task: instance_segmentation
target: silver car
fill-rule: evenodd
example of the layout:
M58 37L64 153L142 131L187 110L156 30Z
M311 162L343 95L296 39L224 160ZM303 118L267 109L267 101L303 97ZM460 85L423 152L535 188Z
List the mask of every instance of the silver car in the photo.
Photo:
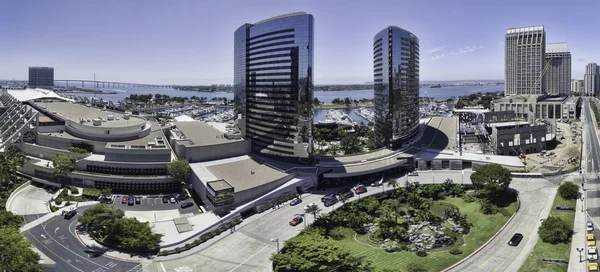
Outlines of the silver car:
M593 223L590 221L587 222L587 226L586 228L588 232L592 232L594 229Z

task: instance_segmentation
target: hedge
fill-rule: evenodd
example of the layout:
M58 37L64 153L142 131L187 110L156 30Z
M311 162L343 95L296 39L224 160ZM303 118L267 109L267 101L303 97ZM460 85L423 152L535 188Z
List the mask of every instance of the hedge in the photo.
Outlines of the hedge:
M159 256L164 256L168 255L182 252L190 249L205 242L210 239L235 226L242 222L242 218L236 218L236 219L225 224L210 232L204 234L190 243L185 244L183 247L177 247L171 250L163 250L158 253Z
M298 197L298 194L294 193L296 194L292 194L283 196L272 202L264 205L259 208L258 209L258 213L261 213L277 205L293 199Z
M76 153L86 154L91 153L91 152L85 149L77 147L70 147L67 149L71 152Z

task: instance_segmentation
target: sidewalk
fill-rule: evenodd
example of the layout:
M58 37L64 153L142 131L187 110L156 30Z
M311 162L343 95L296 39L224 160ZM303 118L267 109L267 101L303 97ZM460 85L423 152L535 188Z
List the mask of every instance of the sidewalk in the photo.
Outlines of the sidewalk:
M587 258L587 251L585 243L586 225L586 213L582 212L583 201L576 201L576 208L574 224L574 234L572 238L571 246L571 250L568 267L568 272L587 272L587 262L585 261ZM583 257L583 262L579 263L579 253L576 248L584 248L586 251L581 253Z

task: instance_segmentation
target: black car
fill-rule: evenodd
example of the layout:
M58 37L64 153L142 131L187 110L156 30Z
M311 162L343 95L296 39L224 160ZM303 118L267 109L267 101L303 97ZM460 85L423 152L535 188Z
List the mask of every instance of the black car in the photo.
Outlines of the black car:
M189 202L184 202L186 203L181 204L181 208L183 209L193 206L193 203Z
M141 199L138 197L136 197L135 200L135 204L140 204L141 203Z
M523 239L523 235L519 233L515 233L512 237L508 243L508 245L513 246L518 246L522 239Z
M328 194L330 195L326 195L321 198L321 201L324 203L328 201L333 198L336 198L336 194Z
M128 198L128 200L127 204L130 205L134 205L134 198L131 194Z
M77 211L76 210L72 210L64 214L64 218L68 220L69 219L70 219L76 215L77 213Z
M165 196L162 198L162 202L165 203L169 203L169 197L168 196Z
M303 201L299 198L297 198L295 199L290 202L290 206L294 206L297 205Z
M354 194L348 187L347 189L343 189L337 192L337 194L338 196L343 195L347 198L350 198L354 196Z
M323 202L325 207L328 207L333 205L338 202L338 199L334 197L332 198L330 198Z

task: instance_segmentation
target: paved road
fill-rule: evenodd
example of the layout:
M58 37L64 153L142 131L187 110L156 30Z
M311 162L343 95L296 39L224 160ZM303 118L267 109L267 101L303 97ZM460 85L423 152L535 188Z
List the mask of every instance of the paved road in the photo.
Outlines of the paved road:
M7 209L8 210L16 214L24 215L41 214L50 212L48 205L48 203L53 195L54 191L51 190L47 187L45 188L41 186L29 185L17 194L15 196L10 205Z
M303 207L312 202L319 204L324 212L330 211L332 207L325 208L320 201L321 196L339 190L333 189L328 191L308 195L303 198L303 203L293 207L287 205L276 210L272 210L250 217L232 233L227 232L215 239L219 240L203 248L193 254L184 257L174 256L155 261L144 269L144 271L160 272L165 271L269 271L270 264L269 257L277 251L277 243L272 240L278 237L282 247L284 241L298 234L303 226L292 227L288 223L294 215L303 212ZM474 259L486 263L486 267L494 266L509 267L519 267L525 259L516 258L522 253L527 256L535 244L534 226L539 222L540 208L551 205L556 185L545 180L515 179L513 187L520 191L525 200L522 204L522 211L511 223L505 232L498 237L490 247L483 251L483 256L476 255ZM522 232L527 236L512 256L509 248L502 248L510 238L516 229ZM461 179L461 171L435 171L435 183L442 181L448 176L456 181ZM420 173L420 177L410 177L411 181L418 178L422 184L431 183L433 175L429 173ZM505 252L502 259L492 258L496 247ZM369 187L369 191L363 197L381 192L380 188ZM472 263L461 266L469 271L481 269ZM313 221L312 215L305 215L309 223ZM466 172L465 183L471 183ZM405 177L399 180L404 181Z
M78 209L78 214L69 221L60 216L56 216L49 220L25 232L25 236L42 252L56 262L54 269L46 271L71 271L90 272L119 271L125 271L129 272L142 271L142 264L133 262L122 261L102 256L95 256L94 251L84 246L76 236L75 232L75 228L79 214L88 207L83 207Z
M584 117L584 126L583 130L584 138L584 173L585 177L586 201L587 210L589 215L595 222L600 223L600 181L598 177L600 169L600 146L596 132L596 127L592 118L592 111L589 103L598 103L594 98L594 101L584 101L583 113ZM595 234L600 236L600 232L596 230ZM599 224L596 229L600 228Z
M484 248L478 253L460 265L450 271L517 271L531 252L538 239L537 231L542 219L548 217L557 188L555 184L543 179L513 179L511 186L519 191L519 196L521 203L521 207L518 213L502 232L497 236ZM514 233L522 233L524 237L521 243L516 247L508 246L508 242Z

